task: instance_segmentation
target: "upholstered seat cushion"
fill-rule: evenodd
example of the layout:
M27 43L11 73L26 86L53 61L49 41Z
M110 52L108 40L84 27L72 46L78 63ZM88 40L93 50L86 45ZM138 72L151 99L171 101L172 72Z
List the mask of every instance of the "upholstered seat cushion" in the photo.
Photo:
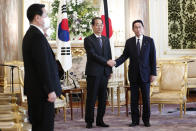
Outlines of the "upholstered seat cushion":
M55 108L64 107L66 107L66 100L63 100L59 98L56 99L54 105L55 103Z
M165 91L163 92L155 92L155 93L153 92L151 96L151 101L152 103L161 102L165 102L167 101L172 103L172 101L178 103L184 103L182 102L186 100L186 96L184 96L182 92L178 91Z
M7 122L0 122L0 129L2 129L2 131L6 131L4 130L9 131L21 131L22 129L23 124L21 123L17 123L9 121Z
M188 88L196 88L196 78L188 78Z
M13 122L0 122L0 126L2 130L2 128L7 129L11 128L16 124Z
M195 70L196 64L196 60L193 59L193 62L188 63L188 78L196 78L196 68Z

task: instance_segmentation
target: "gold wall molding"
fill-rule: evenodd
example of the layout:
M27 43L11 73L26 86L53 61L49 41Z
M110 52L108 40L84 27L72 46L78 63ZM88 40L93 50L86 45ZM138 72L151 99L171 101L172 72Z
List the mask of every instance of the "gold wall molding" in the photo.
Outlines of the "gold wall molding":
M73 57L77 57L78 55L78 57L83 56L86 54L84 47L83 40L78 40L74 41L71 41L71 47L72 55ZM49 41L51 47L55 54L56 54L57 48L57 46L56 41ZM123 47L124 49L124 46L117 45L117 46L114 47L117 48L122 48Z

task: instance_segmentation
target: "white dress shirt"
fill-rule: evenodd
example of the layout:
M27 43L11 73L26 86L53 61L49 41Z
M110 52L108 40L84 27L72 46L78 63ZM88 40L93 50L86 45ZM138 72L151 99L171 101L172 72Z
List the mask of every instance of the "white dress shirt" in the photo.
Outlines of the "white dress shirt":
M98 36L98 35L94 33L94 36L95 34L96 38L100 38L101 36L102 35Z

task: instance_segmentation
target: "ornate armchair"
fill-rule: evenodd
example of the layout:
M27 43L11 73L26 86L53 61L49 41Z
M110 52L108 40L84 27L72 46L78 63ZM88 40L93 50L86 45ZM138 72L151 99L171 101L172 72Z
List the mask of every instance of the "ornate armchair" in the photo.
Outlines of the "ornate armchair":
M54 103L55 107L55 109L59 110L57 109L62 108L63 108L64 116L64 121L66 121L66 107L67 103L66 105L66 100L64 96L62 95L61 94L60 98L57 98Z
M23 124L21 123L22 121L21 122L22 118L21 113L18 112L18 105L16 104L11 104L9 101L6 105L6 103L1 103L0 106L0 129L4 130L8 131L6 130L18 131L22 131L22 128Z
M174 62L169 61L171 62L164 62L160 63L160 69L158 83L159 87L159 91L153 92L152 92L150 97L151 101L151 104L160 104L158 105L167 104L179 104L180 106L180 117L182 117L183 104L184 106L184 115L186 112L186 104L187 98L186 100L187 86L187 64L186 62L172 61Z
M196 57L192 57L189 56L185 57L185 59L188 63L188 71L187 86L187 96L189 96L189 90L195 88L196 88L196 67L195 69L196 65Z

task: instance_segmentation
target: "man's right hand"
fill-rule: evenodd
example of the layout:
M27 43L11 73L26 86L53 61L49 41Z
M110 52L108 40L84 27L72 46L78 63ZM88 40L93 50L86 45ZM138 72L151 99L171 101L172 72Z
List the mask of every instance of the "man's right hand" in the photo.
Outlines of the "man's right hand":
M116 62L115 61L110 59L110 60L107 61L107 65L111 67L115 66Z
M57 97L55 92L54 91L48 94L48 101L52 103L53 102L56 100L56 96Z

